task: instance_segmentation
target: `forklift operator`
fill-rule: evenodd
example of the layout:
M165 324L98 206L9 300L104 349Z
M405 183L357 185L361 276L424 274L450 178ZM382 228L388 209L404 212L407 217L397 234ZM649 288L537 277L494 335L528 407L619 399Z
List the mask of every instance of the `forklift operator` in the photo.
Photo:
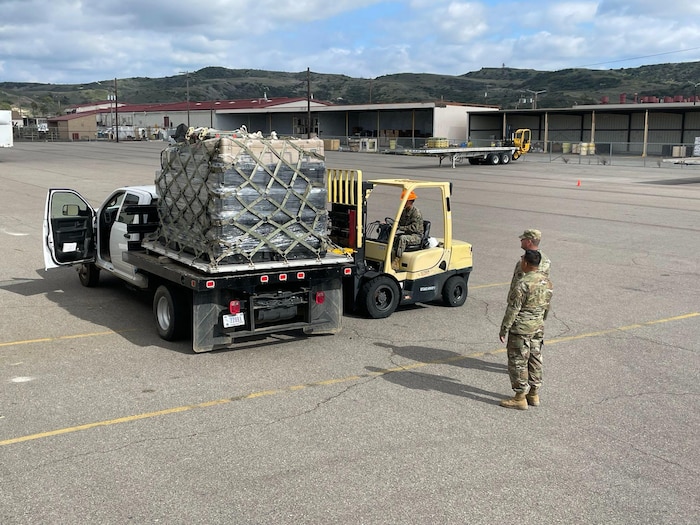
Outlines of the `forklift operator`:
M424 230L424 222L420 211L413 205L417 197L414 192L410 192L408 199L403 210L399 221L398 228L401 232L397 237L397 241L395 244L395 254L392 263L392 267L395 271L399 269L400 259L407 245L414 244L420 244ZM406 189L401 194L402 199L405 197Z

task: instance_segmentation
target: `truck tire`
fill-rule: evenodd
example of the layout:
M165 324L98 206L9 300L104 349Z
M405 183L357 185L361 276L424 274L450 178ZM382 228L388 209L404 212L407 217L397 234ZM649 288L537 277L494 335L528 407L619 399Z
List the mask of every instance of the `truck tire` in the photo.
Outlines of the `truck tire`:
M155 292L153 302L153 312L158 333L161 338L167 341L175 341L182 338L186 332L189 315L188 306L184 298L184 294L174 287L160 285Z
M97 287L99 280L99 275L100 269L93 263L85 263L78 266L78 273L79 279L81 283L84 287Z
M368 281L361 287L360 297L361 303L369 317L373 319L385 318L391 315L397 308L399 301L399 288L395 281L386 276L381 275Z
M453 277L448 278L443 287L442 294L443 300L447 306L454 307L462 306L466 301L468 293L468 289L467 284L464 278L458 275L451 276Z
M500 160L501 164L509 164L511 160L511 154L508 152L504 152L506 153L502 153L501 156Z
M469 164L472 165L476 165L480 164L480 159L476 157L470 157L469 160Z
M491 165L497 165L499 164L501 159L499 154L495 153L492 153L488 155L487 159L487 163Z

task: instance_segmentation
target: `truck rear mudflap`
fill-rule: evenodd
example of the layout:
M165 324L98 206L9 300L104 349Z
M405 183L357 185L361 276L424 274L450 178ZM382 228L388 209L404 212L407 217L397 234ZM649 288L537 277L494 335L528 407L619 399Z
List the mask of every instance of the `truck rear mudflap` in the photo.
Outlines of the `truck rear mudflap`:
M193 294L193 350L198 353L232 346L234 340L252 336L300 329L307 334L330 334L339 332L341 328L342 312L342 285L340 277L324 280L300 289L267 291L262 293L237 294L229 289L219 289Z

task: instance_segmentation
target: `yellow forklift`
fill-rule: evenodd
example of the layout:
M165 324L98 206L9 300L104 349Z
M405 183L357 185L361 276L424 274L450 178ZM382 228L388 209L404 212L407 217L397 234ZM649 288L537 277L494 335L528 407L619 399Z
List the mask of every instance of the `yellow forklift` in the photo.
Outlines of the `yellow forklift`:
M338 250L352 255L354 262L352 275L347 277L344 286L346 307L376 319L388 317L400 306L442 300L447 306L458 307L465 303L468 293L468 281L472 268L472 247L469 242L452 239L451 183L402 179L382 179L364 180L360 170L329 169L327 174L330 228L330 238ZM416 206L420 208L424 221L424 233L420 243L408 246L401 256L397 270L392 268L392 249L399 234L399 219L409 196L412 192L417 195ZM388 209L386 204L393 200L396 205Z

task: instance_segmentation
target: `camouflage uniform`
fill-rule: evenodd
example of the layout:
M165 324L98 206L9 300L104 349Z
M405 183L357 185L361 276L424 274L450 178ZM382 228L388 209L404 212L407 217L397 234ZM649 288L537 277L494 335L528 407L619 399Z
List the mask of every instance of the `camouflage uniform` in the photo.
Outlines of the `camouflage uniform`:
M552 283L546 275L538 272L524 273L510 291L506 312L501 325L500 336L504 337L508 333L507 345L508 365L509 376L513 390L517 393L527 394L532 386L538 390L542 383L542 361L541 350L543 345L544 331L544 321L549 310L552 294Z
M398 227L403 233L399 235L396 245L396 251L395 256L400 258L407 245L414 244L418 244L421 242L424 230L424 226L422 216L420 212L414 205L410 207L405 207L400 218Z
M541 261L537 271L549 277L549 273L551 262L549 258L541 251L538 250L541 256ZM513 275L510 287L509 296L518 280L519 280L524 276L524 272L522 270L521 261L519 260L516 264Z

